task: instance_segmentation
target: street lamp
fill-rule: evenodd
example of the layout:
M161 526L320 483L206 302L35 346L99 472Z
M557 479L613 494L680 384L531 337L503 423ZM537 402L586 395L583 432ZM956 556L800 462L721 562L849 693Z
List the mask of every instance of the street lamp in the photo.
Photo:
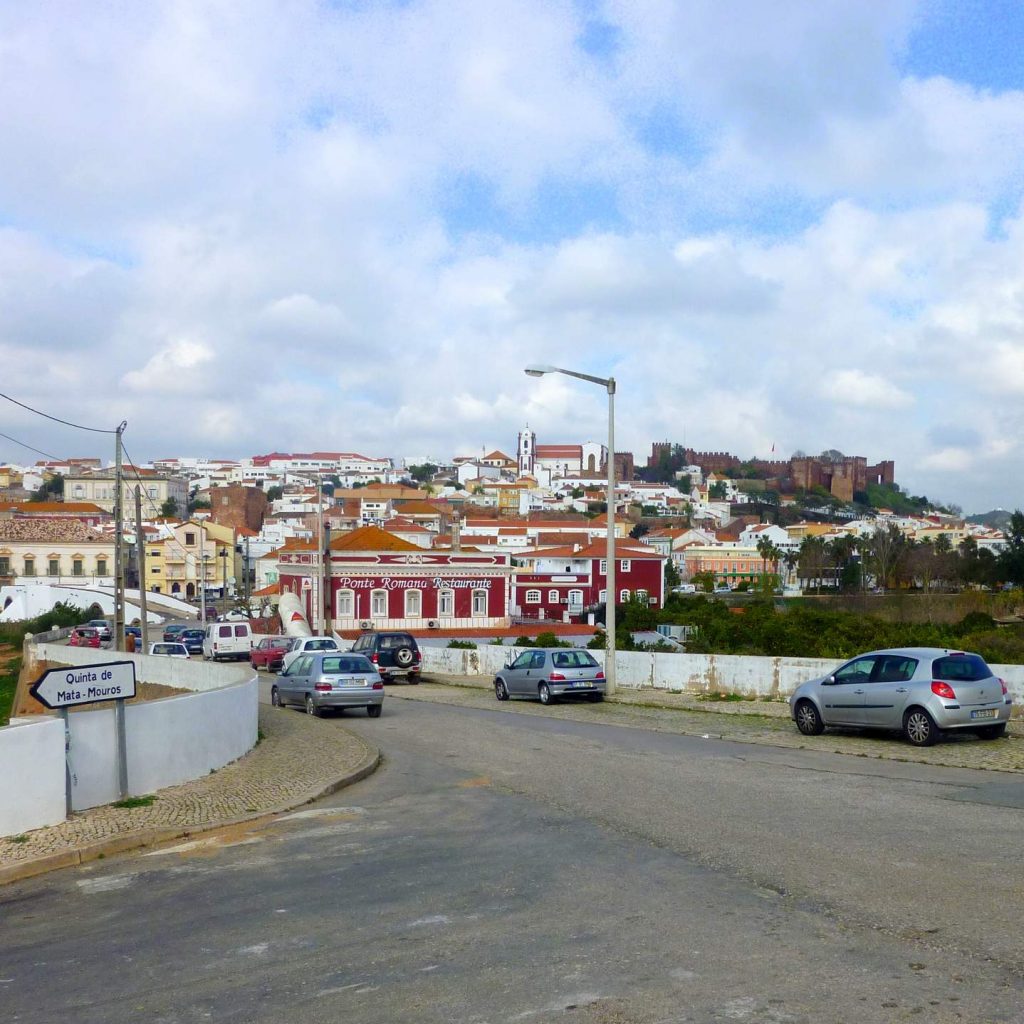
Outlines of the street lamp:
M607 694L615 694L616 624L616 573L614 520L615 512L614 428L614 398L616 387L614 378L602 378L548 365L531 365L523 372L532 377L540 377L549 373L558 373L597 384L607 389L608 398L607 502L606 600L606 622L607 650L605 670Z
M228 595L227 590L227 565L228 551L226 547L223 547L219 553L222 560L222 577L223 581L222 588L222 598L226 601Z

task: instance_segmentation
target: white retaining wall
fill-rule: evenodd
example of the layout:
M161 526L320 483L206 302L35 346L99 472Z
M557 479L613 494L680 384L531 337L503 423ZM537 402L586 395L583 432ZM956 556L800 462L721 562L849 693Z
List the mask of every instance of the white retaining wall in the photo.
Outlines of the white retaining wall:
M16 835L29 830L61 822L65 817L65 760L63 723L57 717L39 720L25 721L0 729L0 777L3 781L3 798L0 804L0 837Z
M616 652L616 684L624 688L652 688L672 691L733 693L746 696L787 698L801 682L827 673L842 663L841 659L827 659L643 652ZM492 675L521 652L520 648L485 645L474 650L421 647L425 671L461 675ZM1004 680L1016 703L1024 703L1024 665L991 665L993 672ZM595 649L592 653L603 665L605 652Z
M242 756L256 744L258 729L258 679L251 667L91 649L39 644L33 650L34 658L78 666L124 660L135 661L137 680L191 690L188 694L125 706L129 794L140 795L203 776ZM65 759L63 722L57 717L22 719L0 730L0 778L7 780L0 805L0 837L63 821L65 805ZM72 774L72 808L79 810L118 800L114 709L74 711L69 715L70 745L68 756Z

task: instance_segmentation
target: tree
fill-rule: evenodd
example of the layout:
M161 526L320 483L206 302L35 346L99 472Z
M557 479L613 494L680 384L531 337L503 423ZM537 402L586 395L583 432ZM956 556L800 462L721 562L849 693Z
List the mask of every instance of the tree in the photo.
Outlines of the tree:
M725 481L715 481L710 487L708 492L709 500L723 500L726 498L727 490Z
M869 559L878 585L885 589L891 585L907 547L906 540L900 530L893 523L882 529L877 529L872 539L869 551Z
M997 558L998 569L1003 580L1019 585L1024 583L1024 513L1017 509L1011 516L1009 525L1005 532L1005 546Z
M270 487L267 491L267 498L269 502L272 502L280 499L283 495L284 486L276 485Z
M64 491L64 476L56 475L47 480L45 480L37 490L33 491L29 499L30 502L47 502L54 498L62 499Z
M680 493L688 495L692 490L692 478L690 474L683 474L678 480L676 484L677 489Z
M710 571L696 573L692 575L691 580L697 587L702 589L707 593L713 593L715 582L714 573Z
M634 539L639 539L644 535L649 532L650 528L645 524L637 522L629 532L629 536Z
M670 591L681 584L681 579L677 568L673 559L670 557L667 561L665 567L665 586Z
M409 473L413 480L422 483L431 480L438 470L438 466L430 463L415 465L409 467Z
M179 514L178 502L174 497L170 497L161 504L160 511L160 515L165 518L176 518Z

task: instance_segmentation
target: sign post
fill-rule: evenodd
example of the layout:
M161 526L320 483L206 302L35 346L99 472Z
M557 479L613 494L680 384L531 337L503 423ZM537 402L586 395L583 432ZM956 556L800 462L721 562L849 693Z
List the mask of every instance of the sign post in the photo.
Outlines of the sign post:
M124 701L136 695L135 663L130 661L48 669L30 687L29 693L47 708L58 710L65 724L66 752L67 758L69 742L68 707L114 700L119 791L122 799L128 796L128 784ZM66 777L67 803L70 812L71 796L69 770Z

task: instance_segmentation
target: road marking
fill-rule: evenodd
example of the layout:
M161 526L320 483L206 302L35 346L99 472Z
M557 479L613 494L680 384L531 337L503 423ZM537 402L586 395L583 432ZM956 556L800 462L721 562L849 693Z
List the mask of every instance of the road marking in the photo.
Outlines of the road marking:
M235 950L237 955L243 955L258 956L267 953L269 949L269 943L265 942Z
M412 921L406 926L410 928L427 926L441 924L451 924L451 919L445 915L434 915Z

